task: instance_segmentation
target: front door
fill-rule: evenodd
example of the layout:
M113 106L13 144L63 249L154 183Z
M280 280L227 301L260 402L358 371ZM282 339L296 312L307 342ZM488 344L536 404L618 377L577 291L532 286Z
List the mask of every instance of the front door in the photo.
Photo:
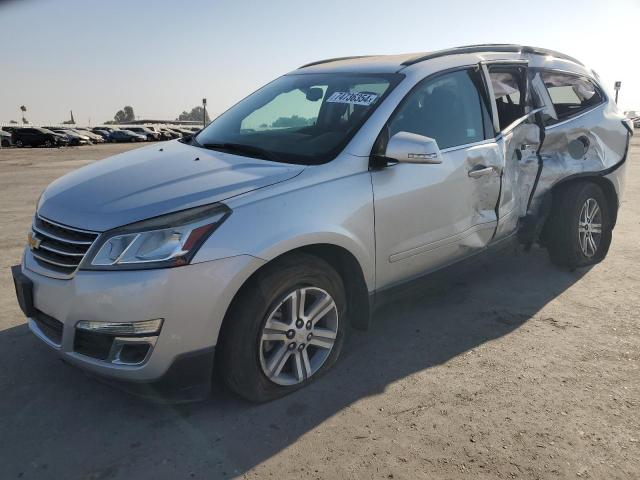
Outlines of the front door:
M377 288L382 288L433 270L484 248L493 237L497 224L496 207L500 190L500 177L503 159L499 146L494 140L494 130L490 114L490 107L479 68L469 68L429 77L418 84L407 96L388 122L386 133L388 137L402 131L435 138L442 153L442 163L429 165L402 163L371 171L375 206L376 268Z

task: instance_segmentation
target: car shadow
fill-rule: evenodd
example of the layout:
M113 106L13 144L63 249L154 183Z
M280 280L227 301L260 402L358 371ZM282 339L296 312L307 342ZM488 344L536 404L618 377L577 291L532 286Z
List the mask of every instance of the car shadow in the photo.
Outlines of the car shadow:
M239 399L221 387L206 401L184 405L165 405L150 403L106 386L86 376L79 370L60 362L22 325L0 332L0 357L2 365L0 377L0 448L4 458L0 465L0 478L189 478L224 478L242 474L286 448L319 425L365 397L381 394L396 381L442 364L489 341L505 336L535 318L540 309L575 283L586 273L586 269L569 272L553 267L542 250L534 249L529 255L513 253L494 259L484 259L462 269L446 271L405 288L375 312L371 328L366 332L350 331L340 360L333 370L313 384L283 399L258 406Z

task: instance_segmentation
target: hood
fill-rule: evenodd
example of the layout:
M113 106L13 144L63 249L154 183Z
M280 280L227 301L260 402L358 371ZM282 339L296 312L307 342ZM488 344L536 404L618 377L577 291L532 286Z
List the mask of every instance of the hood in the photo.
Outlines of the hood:
M39 215L63 224L78 228L96 231L103 231L163 214L217 202L290 179L302 172L303 166L284 164L234 155L198 148L175 141L134 150L99 161L72 172L53 182L44 192L38 204Z

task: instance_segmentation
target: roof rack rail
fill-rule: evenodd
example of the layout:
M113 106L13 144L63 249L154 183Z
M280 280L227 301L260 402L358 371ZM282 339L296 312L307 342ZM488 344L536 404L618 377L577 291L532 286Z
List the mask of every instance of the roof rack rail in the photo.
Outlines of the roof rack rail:
M361 55L359 56L350 56L330 58L328 59L312 62L301 66L301 67L297 68L300 69L321 64L334 62L338 61L355 59L362 58L370 57L370 55Z
M515 44L478 44L451 48L432 52L409 59L400 64L405 67L428 60L445 56L459 54L486 52L527 53L549 55L564 59L583 65L581 62L574 58L556 51L540 48L528 46L524 46Z
M544 55L548 55L567 60L575 63L579 65L584 66L584 64L575 58L557 51L543 48L528 46L522 46L522 53L530 53Z

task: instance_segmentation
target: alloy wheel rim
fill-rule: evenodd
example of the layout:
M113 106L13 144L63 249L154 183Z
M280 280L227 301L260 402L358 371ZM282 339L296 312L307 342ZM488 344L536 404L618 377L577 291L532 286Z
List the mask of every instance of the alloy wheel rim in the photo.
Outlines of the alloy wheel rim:
M592 198L588 198L583 205L580 213L578 225L578 240L580 248L584 256L591 258L596 254L600 245L602 232L602 213L597 201Z
M269 314L263 327L259 343L259 357L262 370L269 380L280 385L294 385L304 382L315 374L322 366L330 355L336 340L339 321L337 307L331 295L324 290L316 287L301 287L289 293Z

